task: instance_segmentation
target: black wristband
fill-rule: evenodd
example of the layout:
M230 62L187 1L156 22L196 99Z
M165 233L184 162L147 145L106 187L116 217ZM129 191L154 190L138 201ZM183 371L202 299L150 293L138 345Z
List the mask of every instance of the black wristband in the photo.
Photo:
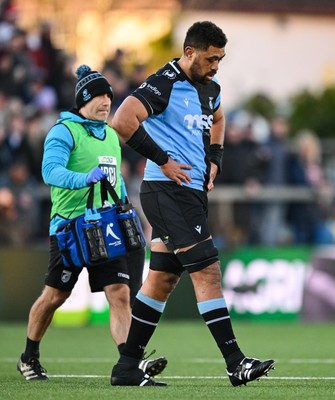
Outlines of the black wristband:
M220 173L222 168L223 152L223 145L217 144L211 144L209 150L209 161L217 165L218 169L217 175L218 174Z
M159 147L145 130L141 124L138 129L134 133L132 136L126 143L128 145L143 156L151 160L160 166L166 164L168 161L168 154Z

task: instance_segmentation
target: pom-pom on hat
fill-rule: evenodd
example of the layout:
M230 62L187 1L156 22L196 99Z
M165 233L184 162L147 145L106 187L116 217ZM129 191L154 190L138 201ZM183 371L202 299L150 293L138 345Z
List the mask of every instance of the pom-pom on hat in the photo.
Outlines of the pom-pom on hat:
M92 71L90 67L86 65L82 65L77 68L76 73L78 80L75 89L75 100L77 108L79 109L81 108L95 97L101 95L105 94L109 94L112 101L113 95L112 87L104 76L100 73L96 71Z

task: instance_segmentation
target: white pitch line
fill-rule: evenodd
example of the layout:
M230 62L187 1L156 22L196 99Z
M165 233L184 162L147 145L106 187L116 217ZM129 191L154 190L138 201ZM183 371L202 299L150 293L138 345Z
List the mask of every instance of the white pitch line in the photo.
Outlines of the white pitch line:
M301 364L308 363L308 364L312 363L317 364L334 364L335 362L335 358L321 359L322 358L318 359L275 359L276 362L286 363ZM197 358L189 360L188 361L196 363L224 363L224 359L216 359L200 358Z
M112 357L110 358L63 358L43 357L43 362L46 363L110 363L114 361ZM279 363L302 364L335 364L335 358L321 359L323 358L318 359L316 358L314 359L275 359L276 363L281 362ZM194 358L190 359L183 359L182 362L185 363L194 363L223 364L224 360L220 358L211 359L207 358ZM17 361L17 358L0 357L0 362L6 362L11 363Z
M335 377L274 377L268 376L263 379L270 380L335 380ZM216 379L226 379L229 377L223 376L161 376L160 379ZM50 378L109 378L111 375L49 375Z

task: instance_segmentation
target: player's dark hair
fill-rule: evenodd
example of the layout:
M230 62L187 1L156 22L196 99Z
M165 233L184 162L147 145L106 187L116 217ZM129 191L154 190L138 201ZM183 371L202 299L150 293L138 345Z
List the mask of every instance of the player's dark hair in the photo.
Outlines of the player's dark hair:
M190 46L200 50L208 50L209 46L213 46L219 48L224 48L228 41L226 36L221 29L213 23L209 21L204 21L202 22L196 22L188 29L183 46L184 50L188 46Z

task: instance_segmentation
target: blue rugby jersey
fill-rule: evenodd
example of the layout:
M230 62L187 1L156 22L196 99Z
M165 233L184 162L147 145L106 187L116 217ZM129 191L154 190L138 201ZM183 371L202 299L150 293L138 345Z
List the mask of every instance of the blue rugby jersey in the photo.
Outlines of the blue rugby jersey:
M187 171L192 178L192 182L184 185L199 190L206 190L209 178L210 164L207 156L210 142L210 131L213 121L213 113L220 107L220 86L215 78L208 84L192 83L181 69L177 63L178 59L174 59L152 75L132 93L146 108L150 117L143 122L143 126L157 144L176 161L183 164L190 164L193 170ZM150 160L147 160L144 176L144 180L151 181L166 181L170 180L162 172L158 165Z

